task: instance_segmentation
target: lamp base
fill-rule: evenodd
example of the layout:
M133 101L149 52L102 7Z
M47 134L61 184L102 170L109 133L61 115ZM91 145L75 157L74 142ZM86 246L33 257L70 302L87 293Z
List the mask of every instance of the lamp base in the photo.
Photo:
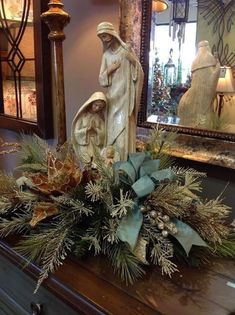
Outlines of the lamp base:
M219 100L218 109L217 112L219 118L221 115L222 110L223 106L223 100L224 94L219 94Z

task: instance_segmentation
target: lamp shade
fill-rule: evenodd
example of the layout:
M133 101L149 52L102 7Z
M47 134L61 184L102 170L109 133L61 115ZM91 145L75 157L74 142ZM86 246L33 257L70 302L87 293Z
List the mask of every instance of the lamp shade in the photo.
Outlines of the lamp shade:
M231 67L222 66L220 70L220 76L217 85L216 92L218 93L227 94L231 94L235 93L235 80L234 80Z
M164 11L168 8L168 4L167 1L163 0L153 0L152 3L152 11L155 12L160 12Z

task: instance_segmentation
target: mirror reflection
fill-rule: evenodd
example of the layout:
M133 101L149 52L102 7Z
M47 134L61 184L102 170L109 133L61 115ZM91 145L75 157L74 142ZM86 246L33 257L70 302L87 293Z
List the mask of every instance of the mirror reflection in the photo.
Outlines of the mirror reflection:
M232 25L234 10L227 10L235 7L234 1L216 1L211 0L206 2L201 0L159 1L152 1L148 84L147 99L147 122L159 123L226 132L235 133L235 88L233 68L235 64L234 47L231 35L235 35L235 31Z

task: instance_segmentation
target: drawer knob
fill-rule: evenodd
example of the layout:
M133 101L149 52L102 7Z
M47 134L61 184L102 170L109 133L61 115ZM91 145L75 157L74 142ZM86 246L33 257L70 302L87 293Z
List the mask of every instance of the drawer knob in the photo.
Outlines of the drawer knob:
M32 315L43 315L42 309L42 305L38 303L32 302L31 302L30 306L32 313Z

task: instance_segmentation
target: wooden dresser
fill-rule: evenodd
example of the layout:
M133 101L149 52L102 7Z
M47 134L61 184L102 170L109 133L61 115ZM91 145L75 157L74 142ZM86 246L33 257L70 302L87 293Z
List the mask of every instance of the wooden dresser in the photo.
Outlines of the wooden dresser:
M162 314L171 315L230 315L235 311L235 261L217 261L207 269L201 269L183 268L170 279L162 276L157 268L147 270L146 277L133 285L128 287L117 280L107 262L102 258L87 259L79 262L72 257L67 259L64 264L54 275L49 278L36 294L32 294L36 285L36 279L40 271L35 265L30 264L22 270L22 266L26 263L25 258L16 253L8 243L0 241L0 315L56 315L95 314L135 315L139 314L144 315Z

